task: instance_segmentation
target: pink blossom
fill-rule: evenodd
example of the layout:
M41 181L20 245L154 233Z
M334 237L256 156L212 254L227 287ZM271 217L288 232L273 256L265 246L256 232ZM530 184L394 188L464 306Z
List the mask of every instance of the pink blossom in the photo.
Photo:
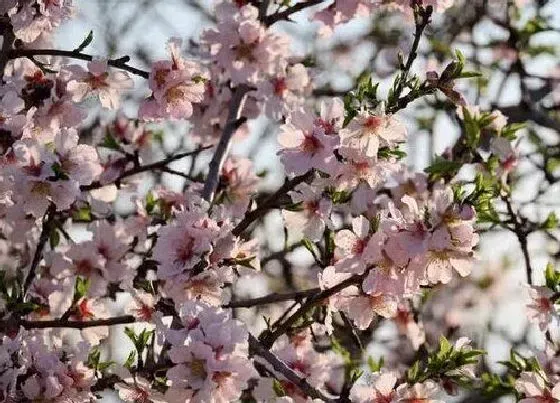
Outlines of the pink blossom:
M185 334L171 339L173 345L170 352L170 357L176 365L167 371L167 377L171 384L171 389L190 389L194 391L196 396L194 401L199 402L213 401L218 402L225 402L237 400L241 396L241 391L247 387L247 381L256 374L247 356L248 352L247 333L238 321L232 321L229 316L220 310L201 303L186 303L181 308L181 313Z
M498 157L500 163L496 173L501 179L503 185L507 186L507 177L517 166L519 158L518 153L509 140L503 137L493 137L490 141L490 151Z
M289 337L284 335L278 340L273 348L275 354L300 376L304 378L313 386L317 388L323 388L329 377L329 373L333 358L315 351L313 346L311 332L307 331L302 331ZM296 386L286 380L282 382L283 388L287 391L289 395L296 397L301 393Z
M382 160L376 161L372 160L363 159L359 162L349 160L339 165L334 180L343 190L352 190L361 183L366 183L372 189L376 189L387 180L390 174L399 170L400 166L393 160L386 161Z
M9 91L3 95L2 99L0 102L0 129L11 131L13 137L17 137L21 132L27 121L26 115L21 113L25 105L23 100L13 91Z
M544 403L548 402L552 403L560 400L560 384L557 383L551 390L545 384L549 381L544 374L533 372L525 372L520 373L519 379L516 380L515 387L519 392L525 395L525 398L521 399L519 403Z
M271 75L278 71L282 57L288 53L288 42L285 36L273 33L258 21L258 9L250 4L239 8L239 12L233 15L225 16L219 13L219 20L216 28L206 30L202 35L202 41L208 49L211 58L224 73L231 78L232 83L236 84L248 82L255 83L264 75Z
M556 316L556 313L552 299L554 293L549 288L541 286L528 286L528 291L530 299L530 303L526 305L526 312L529 319L532 323L538 324L541 331L545 331Z
M153 317L156 312L156 308L155 305L157 301L156 297L152 294L143 291L135 290L132 293L132 299L129 303L125 308L125 313L134 316L139 320L151 322Z
M340 132L341 143L340 152L343 156L357 162L360 162L368 159L377 160L377 156L379 148L386 147L393 150L398 144L405 141L407 137L407 133L405 127L396 116L390 115L374 115L363 113L357 116L343 129Z
M233 217L242 217L247 209L252 195L257 191L257 187L259 183L259 178L255 175L252 162L248 159L242 158L233 158L229 157L225 162L222 168L220 180L224 187L224 190L222 195L224 204L228 206Z
M157 120L166 118L175 119L187 119L193 114L193 103L197 103L202 101L205 88L204 83L206 76L201 67L195 62L184 60L179 56L178 46L180 42L174 37L168 44L168 48L172 56L172 60L158 61L153 64L149 79L150 88L152 92L152 96L144 101L141 106L139 112L140 119L149 120Z
M118 391L119 398L126 402L135 403L133 402L142 403L163 403L167 401L161 393L155 390L150 387L150 382L140 377L131 378L126 379L124 383L118 383L114 386Z
M37 0L24 3L22 7L15 13L10 15L11 22L14 28L14 33L18 39L28 43L34 41L43 33L49 33L72 15L73 9L72 0L51 1L45 0Z
M338 1L318 12L314 15L313 19L322 23L323 24L320 30L321 35L330 35L336 26L346 22L357 16L365 16L370 14L377 1L349 0L345 0L343 1Z
M205 83L205 91L203 101L193 105L193 115L190 120L193 125L192 131L191 129L188 135L193 137L195 142L203 145L207 145L216 143L220 136L227 122L228 108L229 101L231 100L232 92L228 86L221 85L218 80L219 78L218 74L213 68L211 79ZM257 118L261 112L250 92L241 107L241 115L250 119ZM249 133L249 129L247 123L243 123L235 132L233 140L238 141L246 137Z
M202 258L204 254L210 252L212 248L212 242L218 234L218 227L214 222L201 213L188 211L182 211L177 214L176 219L173 223L162 228L159 232L159 238L153 253L153 257L159 263L158 272L158 277L165 279L172 277L181 273L186 270L191 270Z
M358 287L354 286L350 286L345 288L340 292L329 298L329 306L336 311L342 311L346 313L359 329L365 329L370 325L376 314L385 317L392 317L396 315L397 311L397 300L393 295L378 293L373 293L370 295L361 293ZM324 269L319 276L319 282L322 289L327 289L335 286L339 284L350 277L351 273L338 273L335 267L331 266Z
M431 380L428 380L422 383L417 383L411 386L404 384L400 385L397 389L397 402L408 402L421 401L427 403L445 403L436 397L442 392L437 383Z
M78 144L79 137L76 131L71 129L61 131L55 138L55 148L58 158L61 170L81 185L89 185L101 174L102 170L97 152L95 148L91 146L83 144Z
M310 82L307 70L303 64L298 63L291 66L287 66L284 71L279 72L276 76L259 83L256 97L264 102L264 113L271 118L278 120L287 115L289 111L295 110L303 106L304 96L309 94Z
M119 70L111 71L108 69L107 60L101 59L88 62L88 71L83 70L81 66L75 65L67 67L71 73L71 78L67 85L67 90L72 96L73 102L80 102L90 94L94 93L98 96L102 106L109 109L118 109L120 102L120 93L133 87L133 82L127 73Z
M336 160L334 152L338 145L338 137L326 134L324 127L315 125L316 118L312 113L301 110L297 110L290 115L286 124L281 126L278 140L282 148L278 153L280 155L286 171L289 175L301 175L313 168L329 173L336 167Z
M398 311L394 319L398 329L399 333L407 336L416 352L422 344L426 342L426 336L422 322L417 322L414 318L413 312L412 312L403 304L398 306Z
M351 395L353 400L360 403L388 403L393 402L396 396L396 393L394 389L396 385L398 377L398 373L390 371L392 372L383 372L376 374L372 380L367 384L369 385L356 384L352 389Z
M338 271L354 273L362 273L368 265L379 263L382 259L382 251L384 242L386 238L385 234L381 232L370 234L371 230L371 222L363 216L358 216L352 220L352 230L344 229L336 233L335 238L335 252L336 266Z
M287 210L283 210L283 216L288 230L297 235L306 237L312 241L316 241L322 238L325 227L331 227L330 215L332 208L332 202L323 196L321 191L315 186L302 183L297 186L290 194L293 203L301 204L301 208L294 211Z
M79 182L75 180L48 180L57 175L53 169L59 161L57 157L51 151L29 139L25 139L16 142L13 147L15 157L19 167L14 174L14 192L17 202L21 202L23 209L37 217L43 216L51 202L55 204L58 209L63 210L69 208L78 196L80 192L79 187Z

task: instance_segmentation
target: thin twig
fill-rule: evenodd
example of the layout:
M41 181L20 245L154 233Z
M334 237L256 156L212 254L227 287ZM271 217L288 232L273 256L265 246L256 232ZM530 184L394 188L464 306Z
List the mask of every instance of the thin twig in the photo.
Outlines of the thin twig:
M241 300L237 301L233 301L223 306L225 308L247 308L262 305L269 304L286 301L294 300L298 300L312 296L321 292L321 289L317 287L318 288L307 289L309 290L298 291L287 293L275 293L269 294L264 296L251 299Z
M294 189L297 185L307 181L313 177L314 173L312 170L304 174L287 181L275 192L265 200L254 210L248 212L232 231L233 235L238 236L250 226L250 224L256 220L271 209L279 205L279 201L283 195L287 194L287 192Z
M15 37L11 23L9 18L2 17L0 20L0 27L2 30L2 37L3 39L2 48L0 52L0 82L2 82L4 72L6 65L9 60L9 56Z
M324 0L309 0L307 1L303 1L287 8L285 10L277 12L268 16L263 19L264 25L269 26L279 21L290 21L289 18L292 14L303 10L309 7L321 4Z
M532 268L530 256L528 249L528 236L527 232L523 227L522 221L521 223L518 217L515 213L512 206L510 199L505 196L502 199L506 205L507 210L510 217L512 221L514 227L512 230L515 234L517 238L521 248L524 259L525 264L527 281L529 285L532 285Z
M9 51L9 59L14 59L23 57L32 58L35 56L59 56L71 58L79 60L91 61L95 58L91 55L79 52L54 49L17 49ZM130 59L128 55L117 59L109 59L107 62L108 65L115 68L126 71L146 79L148 79L150 72L127 65Z
M195 150L172 155L162 160L149 164L134 167L129 170L124 172L115 179L112 183L119 183L123 179L141 173L154 170L161 170L168 164L172 162L189 156L193 156L199 154L199 153L212 147L213 146L206 146L195 149ZM79 188L83 191L94 190L105 186L111 183L105 183L95 182L89 185L84 185Z
M325 402L335 402L335 400L326 396L320 391L310 385L308 381L298 375L294 370L289 367L267 348L260 343L253 335L249 334L249 343L250 351L255 354L260 356L270 363L275 370L280 373L290 382L299 388L307 396L315 399L319 399Z
M308 298L295 313L290 316L273 331L268 330L263 333L260 338L263 345L267 348L271 348L278 337L285 333L302 317L313 307L324 300L332 296L350 286L360 283L370 271L368 270L364 273L359 275L355 275L328 289L323 290L323 291Z
M234 91L230 100L228 117L217 147L215 151L209 166L209 171L202 193L202 197L207 201L212 202L219 183L220 172L228 154L232 137L235 132L246 120L240 116L246 93L251 89L246 85L239 85Z
M433 6L427 6L426 8L420 7L414 12L415 20L415 29L414 40L406 61L404 65L401 65L401 73L397 76L394 90L387 105L387 111L393 113L397 110L406 107L407 104L424 95L424 91L420 91L422 95L414 96L408 93L405 97L401 98L401 94L407 85L411 68L418 54L418 49L422 35L425 29L430 22L433 11Z
M63 328L70 328L81 329L94 327L109 326L124 324L130 324L136 322L136 317L129 315L110 318L87 321L74 321L62 319L48 320L38 320L34 321L19 319L21 320L13 320L11 319L0 321L0 329L11 326L15 326L17 327L21 326L27 329Z
M42 258L44 248L50 236L52 227L52 223L54 218L54 214L56 210L56 206L54 203L50 203L44 217L41 231L29 271L25 280L23 289L23 293L24 299L29 290L32 283L35 278L37 268Z

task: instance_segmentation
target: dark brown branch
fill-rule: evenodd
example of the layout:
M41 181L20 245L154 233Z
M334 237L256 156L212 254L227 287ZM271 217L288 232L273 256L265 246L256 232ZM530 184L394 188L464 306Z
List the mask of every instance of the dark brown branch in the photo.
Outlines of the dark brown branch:
M278 337L285 333L302 317L313 307L324 300L336 294L349 286L361 283L369 271L368 269L365 273L353 276L332 287L310 297L306 301L298 310L272 331L267 330L260 337L262 344L267 348L271 348Z
M325 402L335 402L335 400L324 395L323 393L312 386L303 378L296 374L295 371L290 368L267 348L260 343L253 335L249 334L249 347L251 352L264 358L267 362L271 364L274 369L285 377L290 382L296 386L307 396L315 399L319 399Z
M2 17L0 20L0 32L2 35L3 42L2 44L2 48L0 52L0 82L2 81L6 65L9 60L9 56L15 37L11 23L9 18Z
M304 174L287 181L275 192L261 203L258 206L255 210L248 212L242 220L231 232L236 236L241 235L251 224L253 222L259 218L271 209L279 206L279 201L282 196L286 195L288 191L292 190L299 184L308 181L313 177L314 173L312 170Z
M35 278L37 268L42 258L44 248L50 236L52 228L52 223L54 218L54 214L56 210L56 206L51 202L43 219L43 222L41 232L33 258L31 264L30 268L24 283L23 294L25 299L25 296L29 290L32 283Z
M230 101L227 122L224 128L217 147L215 151L209 166L209 171L202 193L202 197L207 201L212 202L219 182L220 172L228 154L232 137L235 131L247 120L241 117L241 112L246 94L250 91L250 87L243 85L239 85L234 91Z
M303 1L287 8L285 10L277 12L268 16L263 19L263 21L266 26L270 26L279 21L290 21L289 17L293 14L315 5L321 4L324 0L309 0L307 1Z
M514 226L512 230L515 234L517 238L521 248L524 259L525 264L527 281L529 285L532 285L532 268L530 256L528 249L528 232L524 229L523 224L515 213L512 206L510 199L505 195L502 199L506 205L507 211Z
M124 324L130 324L136 322L136 317L129 315L88 321L74 321L58 319L41 321L41 320L34 321L24 320L23 319L17 320L8 319L4 321L0 321L0 329L11 326L15 326L17 327L22 326L27 329L63 328L71 328L80 329L104 326L110 326Z
M394 91L387 104L387 112L392 113L399 109L403 109L405 107L411 102L421 96L425 95L422 90L419 95L413 97L409 94L401 99L401 94L407 85L411 68L418 54L418 49L424 30L431 21L433 10L433 6L427 6L426 8L420 7L414 12L415 22L415 29L414 40L410 52L404 65L400 65L401 73L397 76Z
M247 308L251 307L279 302L294 300L296 301L312 296L321 292L321 288L314 288L306 290L292 292L290 293L277 293L269 294L265 296L246 300L233 301L223 306L225 308Z
M9 54L9 59L21 58L22 57L32 58L35 56L58 56L71 58L86 61L91 61L95 58L91 55L79 52L54 49L18 49L14 50L11 50ZM117 59L110 59L106 62L111 67L126 71L146 79L149 79L149 72L127 65L130 59L128 55Z
M205 146L196 149L196 150L181 153L172 155L169 157L159 161L149 164L138 166L124 172L116 179L112 183L119 183L123 179L141 173L154 170L164 170L163 168L168 164L174 161L190 156L196 155L203 151L208 149L213 146ZM111 183L105 183L95 182L89 185L85 185L80 187L82 191L94 190L110 184Z

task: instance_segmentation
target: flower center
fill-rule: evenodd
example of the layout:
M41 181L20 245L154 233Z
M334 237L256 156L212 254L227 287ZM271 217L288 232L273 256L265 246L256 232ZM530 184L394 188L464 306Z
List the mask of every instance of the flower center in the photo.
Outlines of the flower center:
M235 52L237 57L237 60L244 60L250 62L255 62L256 60L253 54L253 52L258 44L254 43L247 44L241 41L238 45L234 47Z
M382 122L383 121L381 117L375 116L369 116L364 123L364 127L373 130L377 129L381 126Z
M315 136L311 135L306 135L301 146L302 150L307 153L315 153L318 149L322 148L322 144L321 143Z
M273 80L274 94L279 97L282 97L287 89L287 84L285 79L283 78L277 78Z
M90 85L93 90L97 89L110 87L109 86L108 82L107 84L107 79L110 73L106 72L99 75L95 75L90 73L88 78L85 81Z
M193 359L190 364L190 367L192 374L200 378L206 378L207 374L205 368L205 361L201 359Z

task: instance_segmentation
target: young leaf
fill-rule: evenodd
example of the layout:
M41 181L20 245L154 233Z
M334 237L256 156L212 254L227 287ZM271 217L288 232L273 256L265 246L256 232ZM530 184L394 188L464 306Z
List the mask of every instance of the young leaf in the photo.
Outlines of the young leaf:
M73 50L73 52L78 53L82 52L92 41L93 39L93 31L90 30L90 31L79 46Z

